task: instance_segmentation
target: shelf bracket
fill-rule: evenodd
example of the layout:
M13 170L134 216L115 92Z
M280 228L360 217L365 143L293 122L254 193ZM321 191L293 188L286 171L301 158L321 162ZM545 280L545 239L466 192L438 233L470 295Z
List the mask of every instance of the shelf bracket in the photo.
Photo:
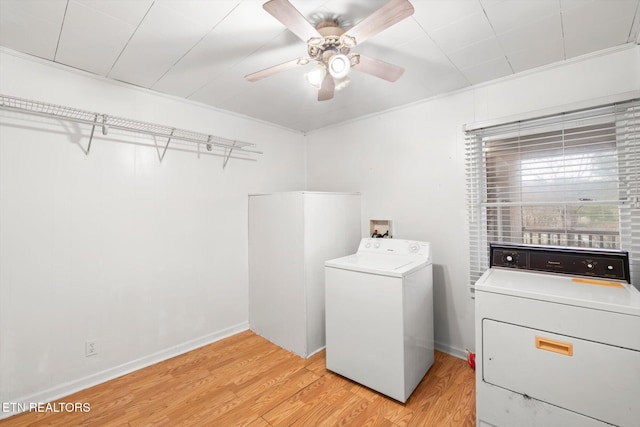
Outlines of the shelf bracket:
M160 155L159 151L158 151L160 162L164 161L163 160L169 145L176 129L174 128L172 128L170 136L169 136L166 144L162 153L162 155ZM157 142L156 144L156 149L157 147Z
M233 147L237 146L236 145L236 141L234 140L231 148L227 149L226 147L225 150L225 158L223 164L223 170L224 170L234 149Z
M98 123L98 119L99 115L97 114L95 114L94 124L93 125L91 131L87 148L85 152L85 156L89 154L93 138L96 126Z

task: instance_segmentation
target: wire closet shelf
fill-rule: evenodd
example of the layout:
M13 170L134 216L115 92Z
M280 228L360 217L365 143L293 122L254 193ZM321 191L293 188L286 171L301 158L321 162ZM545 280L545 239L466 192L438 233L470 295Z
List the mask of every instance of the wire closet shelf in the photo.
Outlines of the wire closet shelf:
M187 130L114 116L31 100L8 96L0 94L0 109L33 115L69 121L88 125L92 127L86 152L88 155L96 127L101 128L103 135L107 135L110 128L151 136L153 137L167 139L161 155L159 151L160 162L162 161L171 142L180 141L184 143L195 144L199 153L202 144L210 151L214 147L224 151L223 170L234 152L241 156L233 156L234 159L257 161L251 156L263 153L255 149L255 144Z

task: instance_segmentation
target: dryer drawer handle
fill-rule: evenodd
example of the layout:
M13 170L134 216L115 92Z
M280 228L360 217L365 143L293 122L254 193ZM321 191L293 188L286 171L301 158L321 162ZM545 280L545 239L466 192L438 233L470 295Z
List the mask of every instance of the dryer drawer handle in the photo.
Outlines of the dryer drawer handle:
M573 356L573 344L564 342L536 336L535 341L536 348L543 350L549 351L569 356Z

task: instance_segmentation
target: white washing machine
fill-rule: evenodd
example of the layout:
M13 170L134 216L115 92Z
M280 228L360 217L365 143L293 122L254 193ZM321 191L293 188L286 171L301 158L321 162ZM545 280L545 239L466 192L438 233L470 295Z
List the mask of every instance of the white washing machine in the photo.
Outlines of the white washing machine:
M326 367L330 370L399 401L405 402L434 362L433 299L433 287L430 243L395 239L362 239L356 254L325 262L326 358Z
M476 282L476 410L478 426L504 426L577 427L610 425L640 427L640 293L629 281L628 253L618 251L604 251L505 245L492 245L490 249L491 268Z

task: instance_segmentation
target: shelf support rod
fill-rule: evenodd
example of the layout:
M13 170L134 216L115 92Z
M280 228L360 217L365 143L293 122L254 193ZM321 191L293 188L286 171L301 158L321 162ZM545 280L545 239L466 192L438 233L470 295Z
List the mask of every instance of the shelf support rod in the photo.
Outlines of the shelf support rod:
M176 129L174 128L172 128L171 133L167 141L166 145L160 158L160 162L162 162L172 138L174 133Z
M91 146L96 126L98 122L98 114L95 115L95 121L94 119L95 124L93 124L90 135L89 140L89 141L85 155L88 155L90 151Z
M228 149L228 154L227 152L227 148L225 148L225 158L223 164L223 170L224 170L228 162L231 155L236 144L236 141L234 140L231 148Z

